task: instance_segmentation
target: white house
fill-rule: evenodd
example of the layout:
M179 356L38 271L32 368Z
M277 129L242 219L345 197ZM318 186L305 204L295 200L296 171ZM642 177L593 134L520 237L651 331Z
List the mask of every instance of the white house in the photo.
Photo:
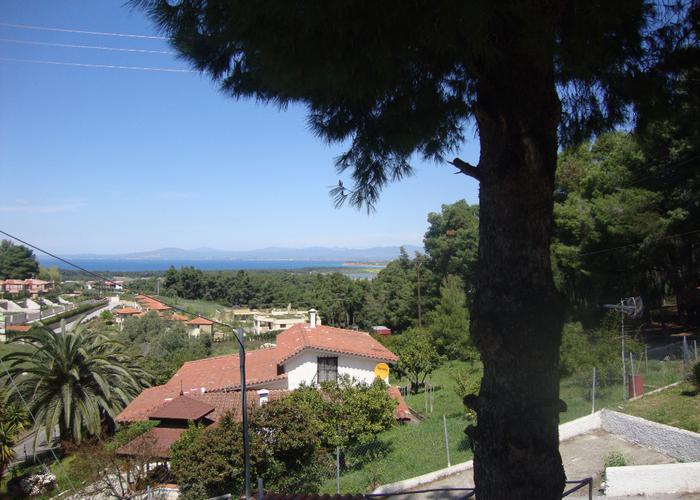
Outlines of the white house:
M297 324L277 335L275 347L246 352L246 377L247 387L252 390L295 390L301 385L318 386L321 382L336 380L345 374L359 382L371 383L378 377L389 383L388 365L398 362L398 357L365 332L343 329L316 324L316 311L310 310L309 323ZM152 410L179 395L237 391L241 388L238 354L233 354L186 362L166 384L145 390L117 416L117 422L129 422L141 419Z

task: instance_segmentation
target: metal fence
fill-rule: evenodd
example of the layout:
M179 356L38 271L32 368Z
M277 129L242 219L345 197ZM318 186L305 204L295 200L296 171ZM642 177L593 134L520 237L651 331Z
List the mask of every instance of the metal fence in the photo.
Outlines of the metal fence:
M571 420L600 409L621 407L625 402L686 379L694 363L699 361L697 341L685 338L675 342L653 347L645 345L637 352L625 352L624 362L621 354L618 360L593 366L586 366L578 369L570 376L561 380L561 399L567 403L567 412L562 415L562 420Z

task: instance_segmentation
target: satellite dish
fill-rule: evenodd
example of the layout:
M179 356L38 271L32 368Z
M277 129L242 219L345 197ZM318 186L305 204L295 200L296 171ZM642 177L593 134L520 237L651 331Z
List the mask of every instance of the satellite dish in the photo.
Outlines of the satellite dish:
M624 299L622 299L620 303L614 304L605 304L604 306L605 308L617 310L633 319L637 319L642 315L643 311L643 299L639 296L637 297L631 297Z

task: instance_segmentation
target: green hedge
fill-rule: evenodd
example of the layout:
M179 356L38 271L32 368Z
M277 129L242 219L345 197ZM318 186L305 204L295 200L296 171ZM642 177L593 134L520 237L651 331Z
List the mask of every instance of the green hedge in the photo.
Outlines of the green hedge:
M90 312L101 307L102 307L108 303L108 299L103 299L101 300L87 304L83 304L73 309L64 312L41 321L39 323L47 327L58 323L62 320L74 317L84 313Z

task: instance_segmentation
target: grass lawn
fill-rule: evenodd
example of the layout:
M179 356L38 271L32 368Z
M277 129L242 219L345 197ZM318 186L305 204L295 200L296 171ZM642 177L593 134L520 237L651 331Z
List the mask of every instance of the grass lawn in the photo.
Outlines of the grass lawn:
M167 303L175 305L184 309L192 314L201 314L210 317L214 316L216 310L223 310L226 306L215 302L203 300L189 300L176 297L154 296L154 297Z
M454 382L450 377L450 372L467 366L465 362L449 362L442 366L432 374L433 394L433 412L425 414L425 396L423 392L406 397L407 403L418 412L426 416L425 420L416 425L400 425L380 434L378 438L381 444L374 447L378 450L382 448L386 450L381 458L372 460L370 464L360 469L347 471L341 475L340 488L342 492L364 492L370 490L373 486L405 479L447 467L443 422L443 414L446 418L451 461L453 465L470 459L472 454L465 440L464 430L470 422L465 413L461 402L454 389ZM324 484L321 491L327 493L335 493L335 479L331 479ZM401 381L392 381L393 386Z
M423 391L406 397L407 403L426 418L419 424L397 426L379 435L377 449L385 448L383 456L362 468L342 472L340 480L341 492L366 492L376 485L402 480L443 468L447 466L443 424L443 414L446 418L451 460L454 465L472 458L463 430L471 423L455 390L455 383L450 374L469 365L463 362L454 361L443 364L430 376L433 387L433 412L426 412L426 399ZM642 417L697 431L700 424L700 397L680 396L681 392L689 390L690 386L686 384L683 389L672 389L683 404L682 409L672 411L661 402L656 412L656 417L638 414ZM567 402L568 410L559 417L563 423L591 413L590 382L586 377L569 377L561 381L561 398ZM647 367L640 367L645 375L645 390L648 391L678 381L681 377L679 362L650 361ZM597 389L596 410L606 407L614 409L645 407L651 413L654 406L646 403L657 395L624 405L622 384L616 384ZM320 490L324 493L335 493L336 484L334 478L327 481ZM392 385L405 385L406 381L392 380ZM668 414L668 420L660 420L661 416ZM672 393L666 390L662 394Z
M692 384L685 382L677 386L668 389L622 405L623 412L660 423L688 430L694 432L700 432L700 394Z

